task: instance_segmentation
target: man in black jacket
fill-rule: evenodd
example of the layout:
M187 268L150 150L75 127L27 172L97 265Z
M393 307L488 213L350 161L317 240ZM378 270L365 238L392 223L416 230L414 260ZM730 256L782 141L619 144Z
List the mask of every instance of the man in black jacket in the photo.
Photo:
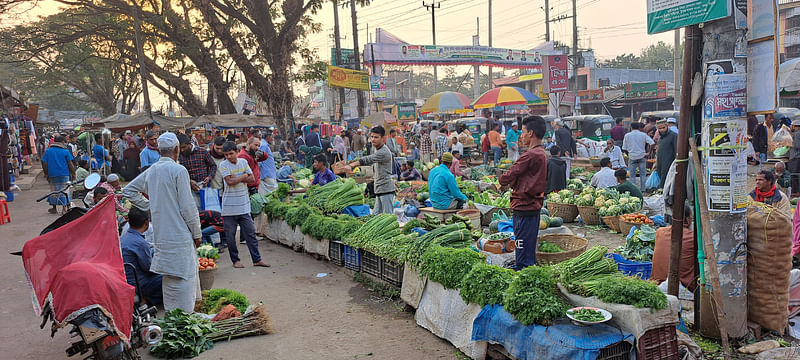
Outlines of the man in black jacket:
M656 158L656 170L660 178L660 183L659 188L663 188L665 183L670 166L676 157L677 141L677 135L673 132L669 130L666 120L659 120L657 126L659 137Z
M556 146L554 146L549 149L551 155L547 162L547 172L546 170L547 178L546 189L545 193L549 193L554 191L558 191L566 188L566 163L563 159L559 157L560 153L560 149Z
M774 120L773 116L766 116L764 123L757 125L754 131L753 136L752 143L754 150L762 163L767 160L768 145L772 138L772 136L776 130L773 124Z

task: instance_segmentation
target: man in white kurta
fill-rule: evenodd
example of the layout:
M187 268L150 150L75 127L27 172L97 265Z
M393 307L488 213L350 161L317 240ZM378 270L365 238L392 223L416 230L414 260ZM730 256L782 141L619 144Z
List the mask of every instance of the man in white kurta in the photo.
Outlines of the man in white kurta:
M160 159L126 186L122 191L123 195L139 208L150 211L154 233L153 247L154 251L150 271L163 275L162 287L165 311L170 311L179 308L189 313L193 312L195 301L201 298L198 273L198 262L195 249L200 243L202 234L198 212L193 198L188 170L176 162L178 154L178 140L175 134L167 132L158 137L159 151L161 155ZM141 194L147 194L149 200Z

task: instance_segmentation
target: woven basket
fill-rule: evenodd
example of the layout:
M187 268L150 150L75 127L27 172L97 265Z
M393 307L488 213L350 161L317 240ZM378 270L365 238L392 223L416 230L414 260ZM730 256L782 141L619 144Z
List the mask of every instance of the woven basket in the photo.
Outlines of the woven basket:
M601 225L602 222L598 214L598 209L591 206L577 206L578 211L585 225Z
M642 225L643 224L629 222L625 221L618 217L619 221L619 231L623 236L627 236L629 233L632 227L637 226L637 227Z
M556 203L547 201L547 208L551 216L556 217L561 217L565 223L569 223L574 222L578 214L578 210L577 205Z
M588 245L588 241L586 239L570 234L547 234L539 237L539 242L544 241L555 244L562 248L565 251L557 253L546 253L537 251L536 254L537 264L555 264L576 257L585 251Z
M612 231L616 232L620 232L619 227L619 220L618 216L604 216L606 217L601 217L602 220L605 225L609 227Z

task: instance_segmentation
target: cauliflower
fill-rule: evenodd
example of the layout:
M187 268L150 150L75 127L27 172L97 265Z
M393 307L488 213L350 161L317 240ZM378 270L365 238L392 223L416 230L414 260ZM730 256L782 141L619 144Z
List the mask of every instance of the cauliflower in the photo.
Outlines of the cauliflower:
M613 200L609 199L604 202L604 204L607 206L611 206L616 204L617 203Z
M624 205L628 203L630 198L628 197L623 197L619 199L619 203L620 205Z

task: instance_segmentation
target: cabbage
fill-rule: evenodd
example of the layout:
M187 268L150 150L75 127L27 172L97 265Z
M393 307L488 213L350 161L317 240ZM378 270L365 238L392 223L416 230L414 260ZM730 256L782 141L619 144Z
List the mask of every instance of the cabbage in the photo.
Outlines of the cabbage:
M297 183L299 188L306 188L310 187L310 181L307 179L300 179L302 180L298 180Z

